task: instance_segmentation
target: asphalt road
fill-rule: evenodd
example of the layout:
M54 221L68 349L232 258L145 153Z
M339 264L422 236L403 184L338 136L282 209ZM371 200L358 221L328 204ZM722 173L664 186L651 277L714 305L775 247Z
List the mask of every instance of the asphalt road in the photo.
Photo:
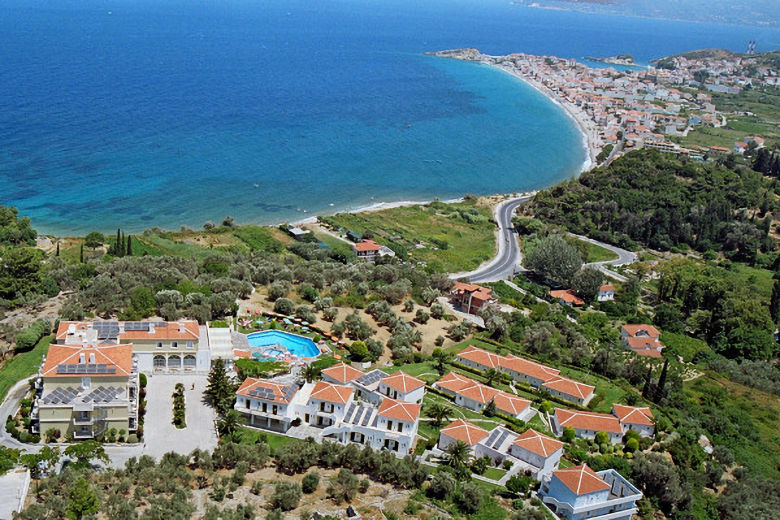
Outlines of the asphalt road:
M594 267L602 271L605 275L623 282L628 280L626 277L608 269L607 266L620 266L629 265L636 262L638 259L636 254L610 244L605 243L580 235L570 234L583 241L599 246L612 252L618 255L618 259L606 261L589 263L584 265L584 267Z
M453 278L466 278L473 282L484 282L495 281L510 278L521 269L520 263L521 255L514 228L511 221L516 209L532 197L526 196L507 200L497 205L494 210L494 219L499 226L496 235L498 246L498 253L491 261L475 270L467 273L457 273L450 276Z

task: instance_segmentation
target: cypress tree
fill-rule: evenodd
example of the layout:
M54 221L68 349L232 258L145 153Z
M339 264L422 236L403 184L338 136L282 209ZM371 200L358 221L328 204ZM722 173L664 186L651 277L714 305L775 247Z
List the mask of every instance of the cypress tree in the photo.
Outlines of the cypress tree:
M132 235L128 235L127 238L126 256L131 256L133 255L132 251L132 247L131 242Z
M652 365L648 369L645 379L645 383L643 387L642 394L643 398L649 399L650 395L651 384L652 378Z
M115 242L114 253L117 257L121 255L120 251L120 247L122 244L120 238L120 230L121 229L117 228L116 238Z
M83 242L80 247L80 263L84 263L84 247Z
M771 296L770 304L769 308L771 317L776 324L780 318L780 279L775 279Z
M56 256L59 257L60 255L60 246L59 242L57 242L56 247Z
M654 402L658 403L662 400L665 394L665 388L667 376L668 364L668 358L664 363L655 393L655 397Z
M118 251L118 255L121 256L125 256L126 247L125 244L125 236L124 232L122 232L121 241L119 245Z

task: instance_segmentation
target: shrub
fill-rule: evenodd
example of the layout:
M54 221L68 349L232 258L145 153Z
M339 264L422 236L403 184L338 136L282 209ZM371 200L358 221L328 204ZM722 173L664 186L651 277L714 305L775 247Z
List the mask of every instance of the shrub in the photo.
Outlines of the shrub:
M474 460L471 465L471 470L476 474L480 475L484 473L487 469L491 462L490 457L484 456Z
M317 488L319 486L320 476L317 472L310 472L303 477L302 482L302 491L308 494L313 493Z
M139 384L141 388L145 388L147 385L147 377L144 373L140 373L142 374L139 374Z
M565 427L562 434L561 439L564 443L565 442L569 443L574 441L576 434L574 429L570 427Z
M51 329L51 324L46 320L38 320L20 332L16 337L16 345L15 350L19 352L31 350Z
M356 496L359 489L359 479L350 469L342 468L335 476L331 477L327 490L328 496L333 499L336 503L340 503L344 501L350 501Z
M480 508L483 498L482 492L478 486L470 482L464 482L461 486L455 496L455 502L461 511L467 514L473 514Z
M270 499L271 506L275 509L280 509L283 511L288 511L294 509L298 506L302 493L301 487L299 484L292 482L277 482L274 492Z
M441 471L434 475L427 493L432 497L447 501L452 496L456 488L456 480L449 472Z
M138 435L136 434L129 434L127 437L127 443L138 443L139 441Z
M596 444L600 445L609 444L610 438L609 440L609 436L606 432L602 431L598 431L595 436L595 440Z

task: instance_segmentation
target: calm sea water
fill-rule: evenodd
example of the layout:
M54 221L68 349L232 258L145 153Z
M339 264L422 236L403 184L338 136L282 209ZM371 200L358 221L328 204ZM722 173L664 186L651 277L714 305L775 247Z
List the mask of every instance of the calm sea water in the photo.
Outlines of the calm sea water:
M155 225L171 228L184 224L194 226L230 215L240 222L274 223L378 202L526 190L543 187L577 174L585 157L579 133L561 110L522 82L488 67L424 56L425 51L473 45L489 53L525 52L573 57L630 53L641 61L675 52L714 46L741 50L750 38L764 48L780 48L780 33L776 30L658 21L521 8L502 1L333 1L329 2L224 0L204 1L4 0L0 10L0 203L13 204L32 218L38 231L62 233L123 228L133 232Z

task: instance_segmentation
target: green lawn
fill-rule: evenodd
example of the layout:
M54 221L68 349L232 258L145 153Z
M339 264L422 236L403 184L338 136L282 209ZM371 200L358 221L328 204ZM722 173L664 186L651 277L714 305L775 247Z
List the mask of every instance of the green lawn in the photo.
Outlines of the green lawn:
M294 440L293 438L273 433L245 427L240 429L241 435L241 444L255 444L258 439L264 439L271 449L274 450Z
M552 433L547 425L540 415L536 414L531 420L527 422L527 426L541 433L547 434L552 436Z
M596 407L594 411L598 412L609 413L612 408L612 404L624 402L625 391L613 383L601 377L578 370L567 367L560 367L561 374L574 380L588 384L595 387L595 393L604 397L602 401Z
M496 426L503 424L500 420L488 418L483 415L468 409L459 406L445 397L430 392L426 392L423 402L423 417L427 417L426 410L427 406L435 402L447 405L453 410L452 417L459 418L469 421L478 426L486 430L491 430ZM422 428L423 421L420 425ZM439 428L436 428L437 432Z
M734 262L731 266L728 271L736 275L735 278L741 285L750 286L752 290L764 298L768 303L771 296L773 285L773 272L767 269L752 267L742 263Z
M584 262L587 263L614 260L619 257L613 252L600 246L587 242L581 241L584 245L583 249L586 253L584 258Z
M425 381L430 384L436 381L441 377L438 372L434 363L430 362L423 362L421 363L405 364L402 366L397 366L383 367L380 369L390 374L391 374L401 370L409 375L416 377Z
M471 202L448 204L438 202L420 206L411 206L358 214L342 213L327 217L321 217L323 221L335 227L360 233L372 232L375 240L396 250L397 255L404 254L417 261L426 262L432 270L454 272L471 270L494 255L495 247L495 225L490 222L491 208Z
M498 481L506 474L505 470L493 467L488 467L482 476L494 480Z
M11 387L19 381L36 373L40 365L42 357L48 352L49 346L54 336L46 336L30 351L17 354L3 365L0 369L0 401L2 401Z

